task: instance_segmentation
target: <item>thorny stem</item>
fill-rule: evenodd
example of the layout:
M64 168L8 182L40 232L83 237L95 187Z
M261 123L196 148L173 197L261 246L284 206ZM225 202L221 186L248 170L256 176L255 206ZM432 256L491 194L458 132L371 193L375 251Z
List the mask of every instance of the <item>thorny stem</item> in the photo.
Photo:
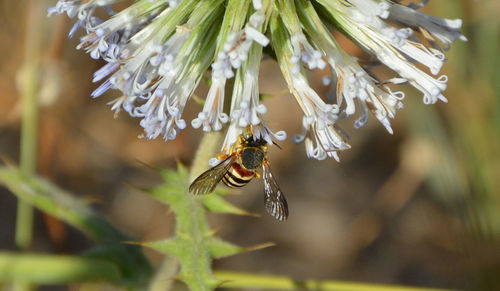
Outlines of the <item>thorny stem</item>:
M189 176L189 181L193 181L196 177L208 168L207 161L218 151L222 137L221 132L211 132L205 134L200 143L192 165ZM189 210L190 216L189 222L184 222L184 227L178 225L177 227L183 229L181 230L190 232L189 236L196 242L191 250L191 252L195 254L193 257L200 260L204 256L202 248L199 244L203 239L203 234L209 226L200 224L197 216L200 210L200 206L197 201L197 197L187 192L189 200L185 206ZM176 259L170 256L167 256L163 265L155 276L152 283L149 288L150 291L163 290L169 290L173 287L172 280L177 274L181 263Z
M192 181L208 167L207 162L218 150L222 136L220 132L211 132L204 135L200 143L191 168L190 173L189 181ZM202 244L204 232L208 230L208 226L207 222L201 221L196 217L200 207L197 200L198 197L194 195L189 195L190 198L188 207L192 213L190 222L191 226L187 229L191 230L190 236L193 240L196 247L192 249L193 254L193 258L201 258L207 255L204 250ZM189 287L194 289L194 285ZM200 286L195 286L201 288L201 284Z

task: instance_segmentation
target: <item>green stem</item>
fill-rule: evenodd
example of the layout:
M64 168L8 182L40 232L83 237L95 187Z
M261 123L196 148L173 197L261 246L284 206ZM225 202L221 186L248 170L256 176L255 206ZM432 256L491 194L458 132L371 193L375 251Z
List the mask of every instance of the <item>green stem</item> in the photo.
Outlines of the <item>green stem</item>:
M38 284L61 284L92 281L106 281L111 282L120 279L120 271L114 264L100 260L62 255L54 255L0 252L0 283L7 282L28 282Z
M178 230L187 233L193 242L187 264L194 266L193 271L198 267L201 269L211 270L210 263L210 256L207 250L205 239L206 235L210 228L206 219L204 210L197 200L197 196L188 193L189 199L187 209L189 209L190 216L186 217L187 219L178 221ZM207 169L207 161L217 153L219 148L222 135L220 131L205 134L199 146L192 165L189 177L192 182L196 177ZM192 276L197 280L191 280L189 287L193 290L209 290L205 287L208 285L206 281L208 278L200 274ZM210 271L209 277L213 277Z
M303 34L301 24L298 18L294 1L284 0L279 0L277 1L280 11L280 16L291 37L297 34Z
M210 158L214 157L218 150L221 145L222 135L221 131L215 131L217 132L206 133L201 141L195 156L190 172L190 181L192 181L207 169Z
M318 291L322 290L349 291L446 291L445 289L425 288L401 286L389 285L380 285L364 283L347 282L328 280L323 281L309 280L300 281L287 277L263 275L248 273L228 271L214 271L215 276L220 280L226 282L220 287L225 288L246 288L250 289L283 290L314 290Z
M180 265L179 261L175 258L167 255L164 260L163 264L159 268L152 280L148 288L149 291L169 291L172 287L174 282L173 278L177 275Z
M222 51L225 43L230 32L239 31L245 24L246 19L250 4L250 0L229 0L225 9L225 13L218 38L217 49L215 56L221 51Z
M33 2L29 4L28 20L25 44L25 62L23 68L24 77L23 79L22 102L22 117L20 155L20 167L22 172L27 175L31 175L36 172L37 148L37 132L38 110L37 92L38 90L38 77L39 71L37 54L39 43L39 32L36 28L38 18L36 15L37 6ZM20 249L24 249L28 248L32 240L33 208L19 199L16 223L16 229L15 240L16 244Z
M209 168L208 161L218 152L222 136L221 132L212 132L205 134L199 146L189 174L184 167L179 167L178 172L164 171L166 181L172 183L170 187L160 187L149 191L153 196L169 205L176 215L176 235L166 240L148 243L145 245L169 255L165 260L170 260L173 267L177 266L177 262L172 262L172 257L176 257L181 267L179 272L171 272L172 268L163 268L155 277L154 281L149 290L166 290L171 283L169 279L175 278L184 281L188 286L190 290L213 290L220 282L216 280L212 273L211 265L212 259L209 246L212 240L213 231L208 224L203 200L211 198L195 196L188 191L189 183L195 179L201 173Z
M36 254L20 254L5 252L0 252L0 283L8 282L18 279L22 279L38 284L63 284L79 282L104 281L116 281L120 276L120 270L110 263L95 259L83 258L75 256ZM446 289L427 288L389 285L383 285L327 280L323 281L307 280L302 281L282 276L275 276L229 271L214 271L216 277L224 282L220 288L241 288L275 290L306 290L365 291L451 291Z

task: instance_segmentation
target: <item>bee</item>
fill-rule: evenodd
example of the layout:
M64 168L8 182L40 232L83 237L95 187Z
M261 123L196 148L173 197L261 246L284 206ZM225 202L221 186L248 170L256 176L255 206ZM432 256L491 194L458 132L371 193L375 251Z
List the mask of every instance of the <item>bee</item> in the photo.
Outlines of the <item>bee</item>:
M217 157L222 160L219 164L206 171L193 181L189 188L190 192L196 195L210 194L221 181L229 187L234 188L242 187L246 185L255 177L260 178L261 174L257 171L261 168L264 184L264 200L266 209L269 214L278 220L283 221L287 219L289 213L287 202L284 195L280 189L271 172L270 165L267 158L268 144L264 139L256 139L252 134L251 130L249 127L238 137L238 141L230 148L229 154L221 154Z

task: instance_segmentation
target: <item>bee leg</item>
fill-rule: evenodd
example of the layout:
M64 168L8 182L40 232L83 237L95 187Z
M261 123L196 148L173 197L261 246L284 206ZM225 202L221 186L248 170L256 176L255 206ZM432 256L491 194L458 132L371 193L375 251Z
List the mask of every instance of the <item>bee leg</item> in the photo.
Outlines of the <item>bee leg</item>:
M257 178L261 178L261 174L259 172L255 172L255 177Z
M241 134L238 138L238 142L240 145L244 143L245 141L245 137L242 135Z
M227 158L229 156L223 153L218 153L220 154L217 154L216 158L219 160L223 160Z

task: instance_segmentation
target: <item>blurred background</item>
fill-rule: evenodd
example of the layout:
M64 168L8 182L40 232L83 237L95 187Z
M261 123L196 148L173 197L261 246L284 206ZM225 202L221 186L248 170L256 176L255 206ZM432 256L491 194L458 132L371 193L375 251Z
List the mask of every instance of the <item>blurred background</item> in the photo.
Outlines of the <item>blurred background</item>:
M351 150L340 154L341 162L308 160L303 145L295 145L290 139L280 144L283 150L271 149L270 158L274 173L289 202L291 214L287 223L279 223L264 213L262 181L256 180L229 199L235 204L250 211L262 214L261 218L212 215L211 224L227 240L247 246L269 241L275 242L277 246L216 261L214 268L290 276L297 279L313 278L478 290L500 290L500 41L500 0L441 0L429 2L424 11L443 17L463 19L467 43L457 42L447 54L449 61L441 71L450 78L445 94L450 104L423 105L421 94L408 86L404 109L398 113L393 126L395 134L390 136L373 117L365 128L357 130L348 122L341 126L350 136ZM160 177L141 163L174 168L176 160L190 166L200 138L200 132L189 127L174 141L166 143L161 140L148 141L138 138L142 131L137 121L122 113L116 120L106 103L119 93L113 92L94 100L88 96L99 85L91 83L92 73L104 64L75 49L79 37L68 40L67 34L73 22L65 16L46 17L46 9L57 1L2 0L0 7L0 155L14 161L19 159L21 92L27 86L21 77L27 60L36 64L39 84L37 88L40 105L38 143L38 173L61 187L87 199L116 225L143 240L166 238L173 230L173 217L166 207L125 184L149 187L161 183ZM287 130L289 136L301 131L301 114L293 98L285 91L286 85L276 64L271 60L265 60L261 70L261 91L276 96L266 101L269 111L266 117L271 128ZM34 251L63 254L78 254L93 244L75 230L48 216L36 211L34 241L30 249ZM0 187L0 250L15 250L14 238L17 199L6 190ZM321 85L321 78L327 72L311 72L311 83L323 97L329 89ZM190 121L202 107L191 100L184 116ZM153 263L160 264L161 254L145 250ZM354 55L359 53L351 44L339 37L343 46ZM203 84L196 93L203 97L207 89Z

